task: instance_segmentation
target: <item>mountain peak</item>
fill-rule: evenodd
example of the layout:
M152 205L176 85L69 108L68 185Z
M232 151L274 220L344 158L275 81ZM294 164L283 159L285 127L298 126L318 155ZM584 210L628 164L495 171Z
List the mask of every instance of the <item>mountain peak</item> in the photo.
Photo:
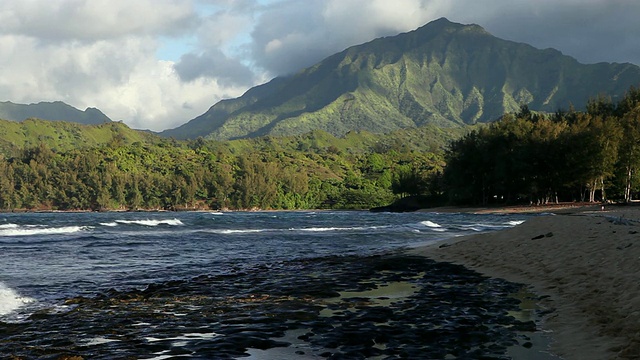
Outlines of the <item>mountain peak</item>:
M440 35L444 33L453 33L457 32L474 33L486 35L491 35L484 28L479 25L475 24L464 24L453 22L444 17L440 18L432 21L413 31L411 31L419 34L424 33L429 33L433 35Z
M416 32L425 31L434 31L438 32L445 31L454 31L467 30L476 31L489 34L483 27L477 24L462 24L455 22L451 21L445 17L441 17L441 18L431 21L415 30Z
M496 38L477 24L464 25L440 18L410 32L378 39L346 49L291 77L279 78L248 91L238 99L226 100L215 105L206 113L175 129L165 131L161 135L182 138L208 137L219 140L267 135L289 135L323 130L339 137L354 129L382 133L404 128L433 124L446 127L492 121L507 113L518 111L521 105L527 104L531 110L553 112L573 105L578 108L584 106L589 98L602 93L614 97L623 94L633 85L640 83L640 67L616 64L584 65L558 51L540 50L526 44Z
M103 113L97 109L90 108L84 111L78 109L61 101L41 102L28 104L18 104L8 101L4 102L0 102L0 119L20 122L29 118L36 118L44 120L73 122L83 124L101 124L112 121Z

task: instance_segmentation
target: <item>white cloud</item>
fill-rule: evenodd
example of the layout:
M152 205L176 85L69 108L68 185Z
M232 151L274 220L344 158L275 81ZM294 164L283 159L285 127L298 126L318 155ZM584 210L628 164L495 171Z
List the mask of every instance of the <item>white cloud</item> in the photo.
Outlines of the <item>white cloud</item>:
M0 92L6 99L21 103L62 100L77 108L97 107L114 120L122 119L132 127L159 130L178 126L203 112L214 103L225 97L239 96L247 87L222 86L214 79L183 82L173 68L173 63L155 60L155 46L154 39L145 37L88 43L72 42L54 46L41 46L36 39L8 36L1 36L0 48L8 50L0 53L0 68L4 70L0 81Z
M309 0L304 2L289 1L266 10L259 18L252 33L252 56L257 65L276 75L291 73L315 63L332 54L340 51L350 46L366 42L378 37L396 34L414 29L437 17L439 10L445 7L447 3L419 0L397 0L392 2L385 0Z
M159 130L177 126L201 114L220 99L238 96L248 88L276 76L296 72L350 46L366 42L375 38L412 30L442 16L456 22L479 24L497 36L516 41L528 42L537 47L554 47L585 62L611 61L640 63L640 49L637 45L640 23L634 18L640 11L640 2L628 0L569 0L561 2L550 0L531 1L527 0L267 0L6 0L0 2L0 99L24 103L61 100L79 108L98 107L114 120L123 120L132 127ZM160 49L167 51L178 49L189 53L171 54L176 63L156 59ZM174 46L177 41L189 42L187 46ZM162 41L174 42L165 48Z
M87 41L108 39L138 35L177 34L188 30L197 18L190 1L159 0L9 0L0 3L0 33L7 35L25 35L45 41L56 41L79 40Z
M114 87L106 88L102 95L109 99L119 99L112 104L102 104L99 108L108 109L110 113L121 114L126 123L135 128L158 130L177 127L186 121L199 115L216 102L225 98L236 97L245 91L245 87L229 87L221 86L214 80L201 78L187 83L181 81L173 68L173 62L153 62L135 71L127 83ZM102 101L97 97L88 99L88 102L99 103Z

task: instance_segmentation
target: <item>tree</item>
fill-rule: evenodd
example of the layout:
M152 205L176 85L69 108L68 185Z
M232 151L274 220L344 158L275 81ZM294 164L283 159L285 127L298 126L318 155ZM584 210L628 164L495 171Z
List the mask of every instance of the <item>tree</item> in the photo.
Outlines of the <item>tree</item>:
M619 170L622 171L621 177L624 185L624 193L623 198L626 203L632 201L632 192L637 171L640 166L640 106L639 106L625 114L622 118L623 134L620 145Z

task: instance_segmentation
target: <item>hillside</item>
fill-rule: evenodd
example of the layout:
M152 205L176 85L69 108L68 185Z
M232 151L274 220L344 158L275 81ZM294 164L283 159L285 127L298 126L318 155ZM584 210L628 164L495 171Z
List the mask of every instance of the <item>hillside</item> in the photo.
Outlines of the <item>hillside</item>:
M158 138L154 135L131 129L121 122L111 122L98 125L84 125L60 121L51 121L35 119L28 119L22 122L0 120L0 153L8 154L13 150L45 144L50 148L59 151L87 148L109 143L114 141L128 144L136 142L160 142Z
M77 109L63 102L57 101L55 102L42 102L34 104L18 104L10 102L0 102L0 119L15 121L23 121L30 118L35 118L56 121L68 121L87 125L104 123L112 121L106 115L99 110L94 108L88 108L83 111Z
M276 78L265 84L252 88L239 98L221 101L213 106L204 114L177 128L164 131L160 135L182 139L201 136L213 139L230 139L272 135L290 135L322 130L340 137L349 131L363 129L380 134L399 129L434 124L441 127L492 121L505 113L517 111L521 104L527 104L531 110L552 112L570 107L583 108L588 99L600 94L612 96L614 100L622 96L629 88L640 84L640 67L630 64L603 63L584 65L554 49L540 50L528 45L495 38L480 26L455 24L443 18L430 23L414 31L376 40L344 50L292 76Z

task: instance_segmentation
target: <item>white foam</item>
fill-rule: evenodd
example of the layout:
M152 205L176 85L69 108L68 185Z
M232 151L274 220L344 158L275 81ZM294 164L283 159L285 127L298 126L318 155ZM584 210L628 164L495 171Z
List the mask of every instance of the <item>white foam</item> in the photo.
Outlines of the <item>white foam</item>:
M11 313L17 310L21 307L27 304L34 302L35 300L31 298L21 296L12 289L8 287L4 284L0 282L0 315L6 315Z
M115 220L116 223L124 224L128 224L148 226L153 226L164 225L177 226L184 225L179 219L173 218L175 219L150 220L152 219L138 220Z
M19 227L19 225L11 223L7 224L4 224L0 225L0 229L14 229Z
M110 339L103 337L95 337L95 338L88 340L85 344L85 346L93 346L105 344L113 342L118 342L121 340Z
M294 231L315 232L320 232L343 231L358 231L370 229L370 230L377 229L380 227L371 226L373 227L322 227L300 228L292 228L288 230Z
M100 225L110 227L115 227L119 225L115 222L110 222L108 223L100 223Z
M356 228L348 228L328 227L314 227L310 228L298 228L300 229L293 228L289 230L295 231L316 232L321 232L338 231L342 231L353 230Z
M266 231L267 230L257 229L248 229L244 230L236 229L223 229L219 230L212 230L210 231L214 233L225 234L229 234L248 233L258 233Z
M516 226L521 224L525 222L525 220L513 220L515 221L510 221L505 224L512 226Z
M224 213L222 212L210 212L211 215L224 215Z
M79 232L90 229L90 227L80 226L71 226L52 228L35 226L33 225L28 225L25 227L20 227L8 228L0 229L0 236L19 236L40 235L44 235L67 234Z
M223 335L213 332L211 333L188 333L184 334L174 337L161 338L149 337L145 337L145 340L152 343L154 342L169 341L184 341L201 340L205 340L212 339Z
M510 225L506 225L479 223L475 223L477 224L469 224L460 226L460 228L464 230L468 230L477 232L481 232L494 231L504 229L511 227Z
M428 227L435 228L441 228L442 226L436 223L426 220L428 221L422 221L421 224Z

